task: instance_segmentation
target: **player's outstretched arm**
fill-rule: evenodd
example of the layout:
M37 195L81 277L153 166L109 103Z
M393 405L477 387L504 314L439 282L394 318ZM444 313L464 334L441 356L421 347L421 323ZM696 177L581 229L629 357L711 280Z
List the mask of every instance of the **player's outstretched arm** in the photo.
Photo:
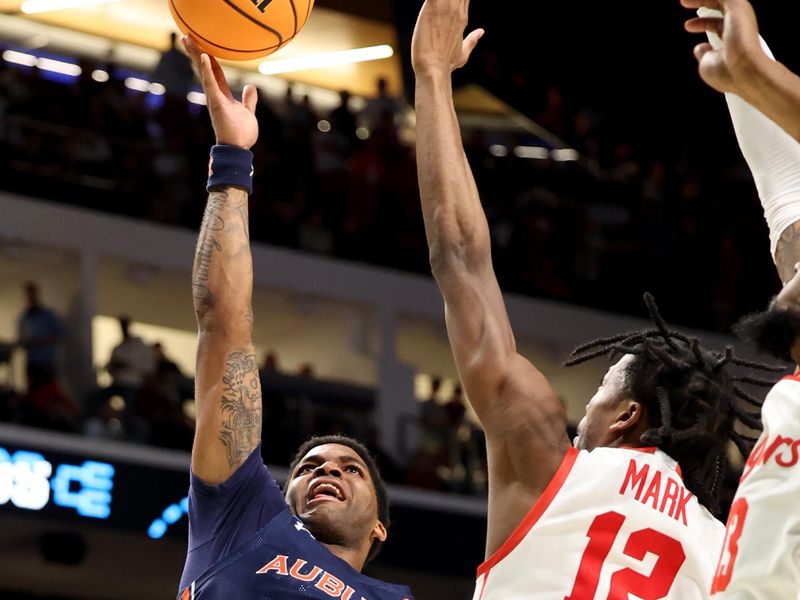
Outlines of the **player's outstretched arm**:
M248 192L237 186L214 187L209 195L196 252L193 273L193 297L199 332L196 369L196 431L192 455L192 472L207 483L218 484L227 480L261 442L262 404L258 366L252 342L252 291L253 275L248 222ZM235 100L215 59L201 52L188 37L184 42L195 65L199 71L218 144L249 150L256 143L258 128L254 113L257 100L255 87L246 86L241 103Z
M724 47L715 49L710 43L702 43L696 46L695 51L701 77L715 90L736 94L770 118L796 139L800 140L800 78L780 63L771 59L762 48L759 38L757 20L752 6L748 0L681 0L682 6L692 9L709 9L723 11L723 16L701 16L690 19L686 22L686 29L693 33L715 32L723 39Z
M492 267L489 230L476 185L464 152L452 95L451 72L464 65L484 32L477 30L464 39L469 0L427 0L421 11L413 38L412 59L416 75L417 159L421 197L432 270L445 301L448 334L458 370L468 396L486 432L490 472L490 515L489 552L506 538L554 474L569 446L564 409L546 379L530 362L518 354L504 302ZM500 518L506 519L506 526L496 527Z

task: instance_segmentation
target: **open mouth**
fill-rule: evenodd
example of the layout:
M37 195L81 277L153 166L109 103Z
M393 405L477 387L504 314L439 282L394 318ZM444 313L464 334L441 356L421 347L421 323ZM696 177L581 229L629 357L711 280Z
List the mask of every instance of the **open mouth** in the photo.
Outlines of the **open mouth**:
M308 503L317 502L334 501L343 502L346 498L343 490L338 484L331 482L325 481L313 484L309 490L308 499Z

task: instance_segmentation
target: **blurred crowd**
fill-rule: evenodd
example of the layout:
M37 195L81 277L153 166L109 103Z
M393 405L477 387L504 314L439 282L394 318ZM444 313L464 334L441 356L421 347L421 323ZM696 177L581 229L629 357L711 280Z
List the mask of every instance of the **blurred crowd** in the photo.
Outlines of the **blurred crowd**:
M552 83L533 85L524 73L509 72L489 50L468 75L577 151L577 160L555 160L551 144L533 133L471 128L465 131L465 145L490 223L495 266L502 286L509 291L623 312L640 312L641 291L653 291L670 321L724 331L743 313L761 307L766 291L775 286L761 213L747 170L737 161L730 168L698 163L677 139L667 153L658 153L623 126L612 108L597 109L570 99L569 89ZM193 85L180 56L167 52L152 80L167 82L156 97L125 84L138 75L116 66L82 61L80 77L55 77L39 69L0 61L0 185L6 190L137 218L196 229L203 214L208 147L215 141L205 109L185 97ZM414 150L404 129L406 105L381 82L360 111L346 90L335 109L323 111L289 84L282 99L261 93L257 112L261 133L255 152L255 189L251 199L251 235L255 241L428 274L427 248L419 206ZM185 449L191 446L193 385L158 344L150 346L131 333L129 320L120 319L121 341L105 368L111 381L77 404L64 392L52 362L52 350L65 333L60 318L42 304L32 284L16 344L26 351L28 389L23 394L6 387L0 393L0 418L43 427ZM409 449L403 468L379 448L370 418L375 391L315 380L310 364L299 373L282 373L275 355L264 357L265 434L270 440L268 461L285 465L292 450L311 433L345 432L372 441L389 481L474 494L486 489L484 444L480 430L466 418L460 388L444 399L435 384L418 417L397 426L412 429L420 443ZM8 362L13 346L0 344L0 364Z
M191 450L194 432L194 383L168 355L162 343L146 341L136 333L136 324L127 316L119 316L119 339L105 364L99 366L97 387L78 399L68 393L63 370L63 351L70 332L62 317L43 302L37 284L31 281L24 286L25 305L17 320L17 339L0 345L0 422L11 422L39 428L86 435L93 438L126 441L185 451ZM387 481L427 489L473 494L486 492L486 463L482 431L467 416L461 389L457 385L450 394L443 393L440 378L432 378L429 394L420 400L419 415L403 415L396 426L401 429L402 445L392 454L380 445L373 418L376 399L375 389L318 379L313 365L307 362L290 372L282 368L278 354L271 351L263 355L260 365L264 415L263 425L264 457L271 464L287 466L297 448L311 436L343 433L365 441L376 458ZM19 385L12 377L12 360L16 351L24 357L25 385Z
M642 291L653 291L671 321L724 331L740 314L759 307L774 285L760 209L748 173L740 162L728 170L698 163L674 141L671 151L659 154L619 124L619 117L564 98L569 93L555 84L532 85L523 74L501 70L497 56L487 51L470 76L578 151L578 160L553 160L550 153L527 155L518 149L548 147L536 134L475 129L465 130L465 143L492 229L494 259L501 285L509 291L623 312L640 313ZM37 69L0 62L0 185L13 191L163 223L197 228L203 213L208 148L214 141L205 109L186 100L186 76L158 97L125 87L130 74L112 65L81 63L82 75L58 82ZM426 243L420 214L413 146L402 141L404 104L380 81L364 110L354 111L351 96L343 90L338 107L323 112L289 85L283 98L262 94L257 112L261 133L255 152L255 190L251 200L251 236L257 241L422 273L429 272ZM686 288L692 290L692 303L684 302Z

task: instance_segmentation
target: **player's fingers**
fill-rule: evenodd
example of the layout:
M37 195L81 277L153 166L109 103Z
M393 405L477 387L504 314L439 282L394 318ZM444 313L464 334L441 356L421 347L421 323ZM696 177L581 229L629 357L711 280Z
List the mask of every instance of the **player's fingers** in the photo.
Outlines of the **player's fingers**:
M710 52L713 52L713 48L710 43L705 42L697 45L694 49L694 55L698 62L702 62L703 58Z
M709 8L719 10L722 8L722 3L718 0L681 0L681 5L685 8L690 9Z
M214 74L209 55L202 53L200 56L200 67L199 72L203 88L209 102L219 102L224 99L224 95L220 89Z
M703 33L710 32L715 33L721 37L723 32L724 22L722 18L710 17L696 17L685 21L685 30L691 33Z
M466 62L482 37L486 32L482 29L477 29L469 34L464 40L462 46L462 61Z
M229 100L234 100L234 96L230 89L223 71L216 58L215 58L207 54L213 75L213 77L221 93Z
M201 52L199 48L196 43L190 36L187 35L182 37L181 41L188 54L192 61L199 70L200 68L200 58Z
M242 102L247 109L252 113L255 114L258 99L258 95L256 87L251 84L249 84L244 87L242 97Z

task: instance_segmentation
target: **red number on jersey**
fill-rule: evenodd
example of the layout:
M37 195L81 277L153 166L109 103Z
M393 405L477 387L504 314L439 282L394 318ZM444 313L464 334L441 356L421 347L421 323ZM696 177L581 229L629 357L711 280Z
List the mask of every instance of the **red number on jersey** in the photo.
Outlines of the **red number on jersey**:
M732 505L727 524L725 540L717 569L712 583L711 594L726 590L731 580L734 566L739 551L739 540L741 536L749 506L745 498L740 498Z
M632 532L623 551L626 555L641 560L649 553L657 554L658 558L650 575L644 575L628 568L617 571L612 575L610 591L607 600L628 600L630 592L645 600L659 600L667 595L685 559L685 553L680 542L650 528ZM594 600L604 563L625 520L624 516L615 512L609 512L600 515L594 519L587 535L590 539L581 561L572 592L563 600Z

